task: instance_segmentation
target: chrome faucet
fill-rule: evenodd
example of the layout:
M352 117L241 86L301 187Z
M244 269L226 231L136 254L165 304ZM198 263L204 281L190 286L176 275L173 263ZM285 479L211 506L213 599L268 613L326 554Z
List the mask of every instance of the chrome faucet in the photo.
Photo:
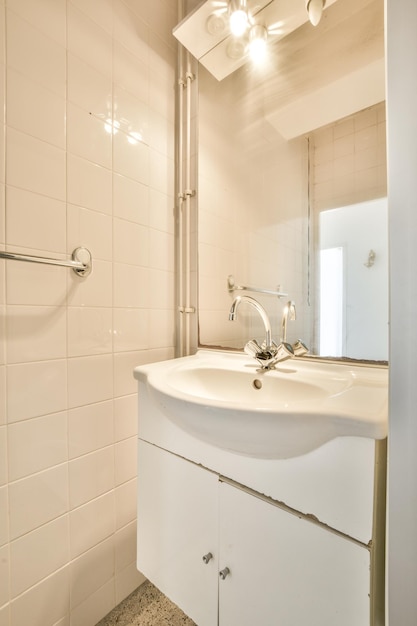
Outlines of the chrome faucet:
M286 345L287 341L287 329L288 321L296 321L296 312L295 303L292 301L288 301L283 310L282 320L281 325L281 342ZM301 356L305 354L309 351L306 345L299 339L292 345L292 348L295 356Z
M287 339L287 329L288 321L296 321L296 312L295 303L292 301L288 301L283 310L282 320L281 325L281 341L286 343Z
M260 364L263 369L272 369L276 363L285 360L294 356L294 352L292 346L283 341L278 346L272 339L271 325L267 314L265 310L259 302L250 296L237 296L233 302L229 312L229 320L234 321L237 317L237 311L241 303L245 302L255 308L261 317L265 330L265 339L261 347L256 340L252 339L245 345L244 349L247 354L255 358Z
M272 339L271 338L272 334L270 322L267 314L265 310L259 302L253 298L249 296L237 296L234 300L230 309L229 314L229 320L234 321L237 317L237 311L241 303L245 302L255 308L261 317L264 325L265 331L265 349L268 350L272 347L271 344Z

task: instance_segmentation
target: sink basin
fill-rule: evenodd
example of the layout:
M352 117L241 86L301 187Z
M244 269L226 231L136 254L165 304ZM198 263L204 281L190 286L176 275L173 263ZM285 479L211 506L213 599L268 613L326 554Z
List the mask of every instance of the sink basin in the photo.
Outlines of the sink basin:
M166 417L193 436L220 448L257 458L282 459L305 454L334 438L342 436L359 436L382 440L387 434L388 386L387 368L325 362L294 358L279 365L274 371L260 371L255 360L242 354L201 350L195 355L135 368L135 377L146 384L149 394Z

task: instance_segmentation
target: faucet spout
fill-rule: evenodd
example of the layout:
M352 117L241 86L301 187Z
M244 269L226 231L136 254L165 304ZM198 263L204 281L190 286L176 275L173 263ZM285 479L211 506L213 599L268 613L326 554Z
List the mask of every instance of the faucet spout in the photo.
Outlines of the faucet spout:
M265 310L259 302L253 298L249 296L237 296L234 300L231 306L229 313L229 320L234 321L237 317L237 311L241 303L245 302L255 308L261 317L264 325L265 331L265 350L267 351L272 348L272 336L271 325L267 314Z
M281 328L281 342L286 344L287 340L287 329L288 321L294 321L296 318L296 312L295 303L292 301L288 301L284 308L282 317Z

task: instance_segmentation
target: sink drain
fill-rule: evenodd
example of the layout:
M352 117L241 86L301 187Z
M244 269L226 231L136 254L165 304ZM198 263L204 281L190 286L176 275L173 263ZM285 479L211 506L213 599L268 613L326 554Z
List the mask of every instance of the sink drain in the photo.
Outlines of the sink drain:
M258 379L255 379L253 382L253 387L258 390L262 388L262 381Z

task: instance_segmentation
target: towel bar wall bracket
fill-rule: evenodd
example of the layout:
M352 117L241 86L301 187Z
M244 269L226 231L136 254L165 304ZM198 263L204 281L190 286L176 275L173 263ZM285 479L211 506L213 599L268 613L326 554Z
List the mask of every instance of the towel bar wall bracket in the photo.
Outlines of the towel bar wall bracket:
M72 254L71 260L65 260L42 257L9 252L4 251L0 251L0 258L21 261L67 267L71 268L79 277L86 277L92 272L92 256L90 251L84 247L77 247Z

